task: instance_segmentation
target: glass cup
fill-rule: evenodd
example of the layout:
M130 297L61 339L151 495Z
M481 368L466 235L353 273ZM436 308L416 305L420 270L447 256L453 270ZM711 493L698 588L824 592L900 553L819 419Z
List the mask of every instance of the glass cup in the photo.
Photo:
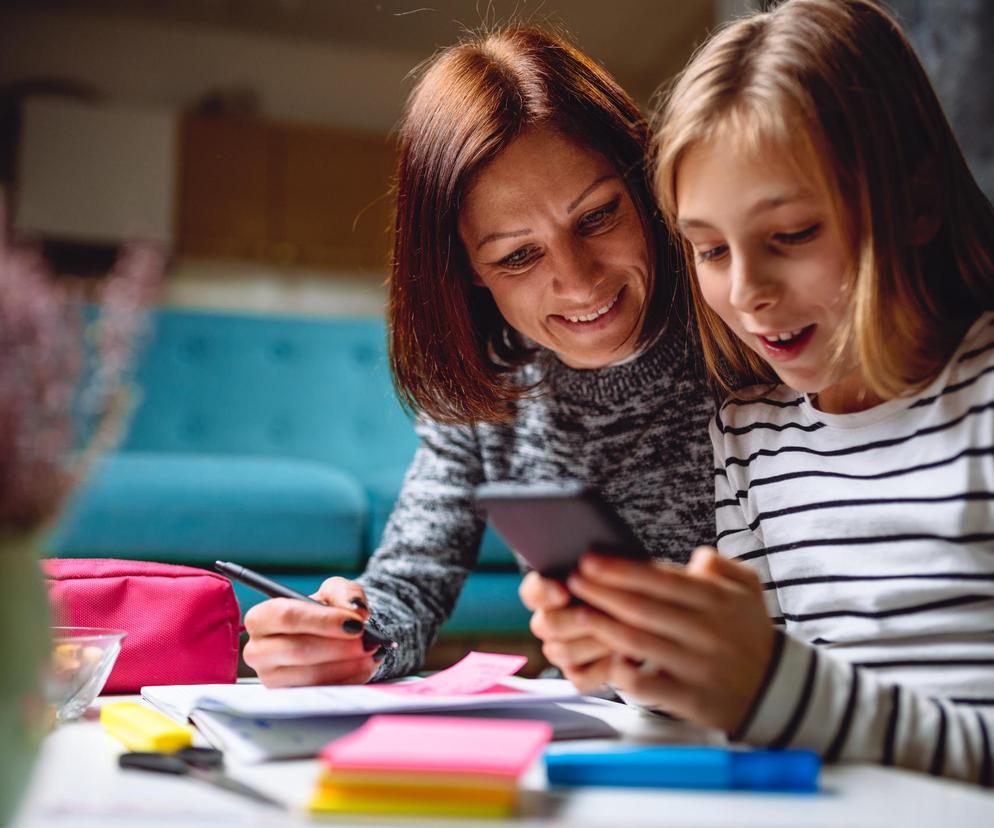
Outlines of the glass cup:
M122 640L127 633L120 630L85 627L52 627L51 631L52 641L51 659L46 680L46 695L48 702L54 706L56 713L56 720L60 723L71 721L81 716L101 692L119 654Z

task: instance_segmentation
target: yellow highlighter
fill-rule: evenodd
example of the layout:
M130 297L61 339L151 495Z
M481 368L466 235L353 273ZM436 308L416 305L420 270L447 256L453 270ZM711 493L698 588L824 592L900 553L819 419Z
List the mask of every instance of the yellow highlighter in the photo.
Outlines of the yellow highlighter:
M105 703L100 710L100 721L106 731L120 741L131 751L154 752L173 752L192 745L193 730L185 725L178 724L163 714L142 705L130 702Z

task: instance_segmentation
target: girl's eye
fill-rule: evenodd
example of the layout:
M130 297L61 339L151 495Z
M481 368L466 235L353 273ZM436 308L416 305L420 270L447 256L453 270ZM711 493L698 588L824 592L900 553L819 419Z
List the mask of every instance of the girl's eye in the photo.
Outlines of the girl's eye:
M529 264L534 258L537 253L537 248L533 246L526 246L516 250L507 256L498 261L498 265L506 268L513 269L521 268Z
M611 217L617 213L622 198L619 196L607 204L583 215L579 222L582 229L586 230L595 229L605 224Z
M727 251L727 245L718 245L714 247L697 251L697 263L703 263L712 262L721 258Z
M798 245L814 239L818 234L821 229L821 223L816 223L799 231L791 233L778 233L774 235L774 239L777 243L789 245Z

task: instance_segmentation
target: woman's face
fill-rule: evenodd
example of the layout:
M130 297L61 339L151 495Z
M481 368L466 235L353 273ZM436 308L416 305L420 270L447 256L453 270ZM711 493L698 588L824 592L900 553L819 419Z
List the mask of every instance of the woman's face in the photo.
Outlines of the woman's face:
M640 219L623 180L603 156L545 127L522 133L477 174L464 197L459 216L459 233L475 275L474 283L490 291L500 312L515 330L556 353L565 364L577 368L599 368L632 355L641 329L652 267Z

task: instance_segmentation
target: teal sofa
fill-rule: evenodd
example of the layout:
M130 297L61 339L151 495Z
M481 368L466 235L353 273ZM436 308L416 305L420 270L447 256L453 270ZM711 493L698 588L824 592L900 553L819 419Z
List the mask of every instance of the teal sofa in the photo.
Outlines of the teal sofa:
M162 309L155 313L151 335L136 372L138 397L129 430L118 451L102 460L74 499L50 542L50 554L65 557L118 557L210 567L215 559L227 559L257 569L307 594L329 575L357 576L376 547L418 441L410 420L398 403L389 377L383 320L376 318L315 318L225 314L183 309ZM473 573L442 636L526 636L528 617L517 596L519 574L511 554L490 531L485 535L479 570ZM235 589L243 612L262 597L239 584Z

